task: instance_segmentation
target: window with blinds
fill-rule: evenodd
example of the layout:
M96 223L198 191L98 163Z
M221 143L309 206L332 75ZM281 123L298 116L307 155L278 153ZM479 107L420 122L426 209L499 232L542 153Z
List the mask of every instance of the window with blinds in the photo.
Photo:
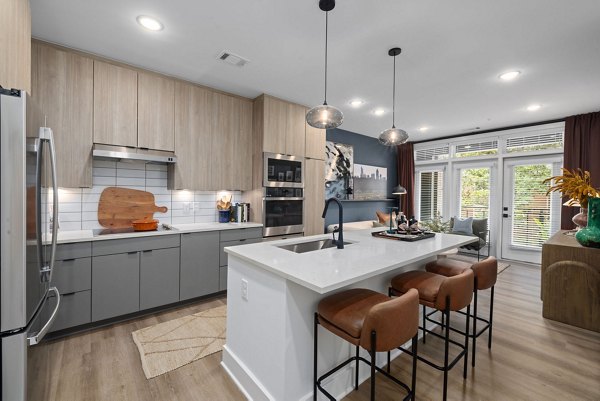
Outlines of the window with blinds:
M530 164L528 165L518 165L513 167L512 214L511 245L525 247L541 248L542 244L557 230L560 217L560 200L546 195L550 183L543 184L543 180L553 175L553 164Z
M442 146L423 149L415 150L415 161L424 161L443 160L449 158L449 147L448 145Z
M469 143L456 145L455 152L455 157L468 157L488 155L498 154L498 140L492 140L488 141Z
M559 149L563 147L563 132L557 132L555 133L548 133L536 135L524 136L512 138L508 138L506 141L506 149L507 153L524 152L541 150L552 149Z
M444 180L444 175L443 171L433 171L429 172L419 172L419 186L420 190L419 199L419 206L420 213L419 220L424 221L429 221L442 213L443 201L443 194L444 190L443 186Z
M475 168L468 168L460 169L460 216L463 218L471 217L476 218L486 218L489 216L490 202L490 191L492 187L491 177L491 167L477 167Z

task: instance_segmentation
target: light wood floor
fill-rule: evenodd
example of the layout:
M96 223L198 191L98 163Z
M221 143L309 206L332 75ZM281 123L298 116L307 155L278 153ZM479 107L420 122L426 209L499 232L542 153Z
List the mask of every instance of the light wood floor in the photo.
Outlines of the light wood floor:
M449 374L449 400L541 400L600 400L600 334L580 329L543 319L541 315L539 268L513 265L500 274L496 288L493 349L488 352L486 334L481 336L477 346L477 365L475 370L470 369L466 382L462 377L462 361ZM44 370L48 378L46 387L36 389L31 399L59 401L83 400L176 401L208 400L212 401L245 399L220 366L220 352L194 363L148 381L143 374L137 349L131 338L131 331L223 304L225 299L214 299L196 304L54 341L42 346L42 350L52 356L53 362L50 367L34 366L40 375ZM420 362L418 368L417 400L441 400L442 373ZM385 379L377 379L377 401L397 400L401 398L395 387ZM410 360L403 355L392 363L392 372L405 382L410 382ZM425 347L421 342L419 352L438 358L443 347L441 341L429 336ZM343 400L356 401L369 399L369 384L365 381L358 391L350 394ZM488 295L486 291L480 295L481 310L487 310Z

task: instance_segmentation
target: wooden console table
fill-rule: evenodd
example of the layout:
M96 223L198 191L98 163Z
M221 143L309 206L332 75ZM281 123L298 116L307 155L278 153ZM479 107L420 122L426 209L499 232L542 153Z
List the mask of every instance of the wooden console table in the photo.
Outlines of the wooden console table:
M541 294L543 305L543 317L594 331L600 332L600 249L583 247L576 240L574 236L564 235L565 231L560 231L546 241L542 247Z

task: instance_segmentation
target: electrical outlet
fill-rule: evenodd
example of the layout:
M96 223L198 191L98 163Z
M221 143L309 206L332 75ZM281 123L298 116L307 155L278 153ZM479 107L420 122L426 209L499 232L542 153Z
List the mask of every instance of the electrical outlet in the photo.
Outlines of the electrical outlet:
M241 293L242 299L246 300L247 302L248 298L248 282L246 279L242 279L241 282Z
M183 205L183 214L185 215L189 215L193 209L193 205L192 202L184 202Z

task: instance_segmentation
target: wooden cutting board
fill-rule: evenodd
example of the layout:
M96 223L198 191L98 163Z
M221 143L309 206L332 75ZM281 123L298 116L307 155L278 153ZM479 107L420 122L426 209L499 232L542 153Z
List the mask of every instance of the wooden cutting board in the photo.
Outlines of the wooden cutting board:
M155 212L166 213L168 209L164 206L160 207L155 204L155 199L152 193L144 191L124 188L112 187L107 187L101 194L98 207L98 220L100 225L107 228L119 228L132 227L132 220L148 219L152 219Z

